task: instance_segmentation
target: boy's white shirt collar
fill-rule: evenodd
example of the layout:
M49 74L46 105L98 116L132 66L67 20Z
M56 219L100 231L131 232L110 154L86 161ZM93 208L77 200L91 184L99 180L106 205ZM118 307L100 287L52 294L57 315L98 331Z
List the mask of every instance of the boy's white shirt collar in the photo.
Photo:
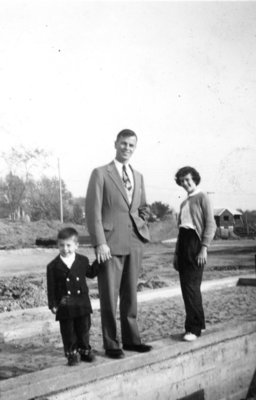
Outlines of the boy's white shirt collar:
M66 266L70 269L75 260L76 253L73 253L72 255L65 257L64 257L60 255L61 260L63 261Z

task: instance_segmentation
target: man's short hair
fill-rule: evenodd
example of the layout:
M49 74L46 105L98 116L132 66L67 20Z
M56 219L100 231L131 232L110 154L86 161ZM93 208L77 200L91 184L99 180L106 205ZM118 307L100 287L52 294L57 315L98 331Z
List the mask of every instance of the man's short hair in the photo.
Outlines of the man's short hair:
M125 129L121 131L120 131L117 136L116 139L117 142L120 138L135 137L137 141L138 140L137 136L135 132L129 129Z
M175 180L178 185L181 186L180 179L184 177L189 174L191 174L192 178L196 185L197 185L200 183L201 179L200 175L196 169L192 167L188 166L187 166L180 168L177 172L175 176Z
M71 227L67 227L62 229L58 232L58 234L57 239L60 240L71 239L69 238L76 237L74 238L78 239L78 234L77 230Z

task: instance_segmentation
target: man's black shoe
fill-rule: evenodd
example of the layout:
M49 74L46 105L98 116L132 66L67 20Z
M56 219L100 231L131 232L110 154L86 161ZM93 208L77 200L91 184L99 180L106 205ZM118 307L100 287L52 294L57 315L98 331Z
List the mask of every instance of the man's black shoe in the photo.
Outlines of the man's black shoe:
M110 357L111 358L116 358L114 359L123 358L125 356L122 350L120 349L106 349L105 352L106 356Z
M134 345L128 345L124 344L123 347L123 349L129 351L133 351L142 353L151 351L152 350L152 346L144 344Z

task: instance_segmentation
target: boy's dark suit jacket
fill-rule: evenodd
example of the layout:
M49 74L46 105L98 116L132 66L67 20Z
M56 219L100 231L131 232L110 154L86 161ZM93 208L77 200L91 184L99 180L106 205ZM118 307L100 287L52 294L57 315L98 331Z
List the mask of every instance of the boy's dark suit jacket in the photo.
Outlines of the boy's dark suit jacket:
M92 313L92 309L86 281L86 277L93 278L97 275L98 267L97 261L90 267L88 258L80 254L76 254L75 260L70 269L65 265L58 255L51 263L47 265L47 281L48 303L49 308L57 307L56 320L73 318Z

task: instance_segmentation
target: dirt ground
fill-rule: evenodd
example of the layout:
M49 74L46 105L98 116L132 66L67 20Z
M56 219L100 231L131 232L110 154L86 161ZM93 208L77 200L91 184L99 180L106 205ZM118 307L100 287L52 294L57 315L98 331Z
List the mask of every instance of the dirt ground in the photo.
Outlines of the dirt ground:
M4 251L0 251L0 312L9 311L20 309L37 307L47 305L46 286L46 266L58 253L56 249L24 249ZM246 270L254 271L255 265L256 240L236 240L234 241L214 241L209 250L208 264L205 268L204 275L204 279L206 280L237 275ZM142 268L138 285L138 290L152 289L167 286L178 285L178 274L173 268L172 261L175 243L165 244L159 243L145 246L145 249ZM95 259L93 248L82 246L79 250L80 253L87 255L91 262ZM88 279L88 283L92 297L97 297L98 293L96 279L92 280Z
M56 250L27 250L1 252L0 257L1 268L0 273L0 291L4 285L10 289L10 282L16 278L16 298L13 297L13 293L9 290L9 300L3 300L4 296L0 294L0 302L7 301L16 305L13 309L35 307L33 303L28 301L31 290L30 283L35 290L31 295L38 300L37 306L46 305L45 280L45 265L56 254ZM0 379L5 379L56 365L62 365L67 362L64 358L59 332L48 336L40 335L31 339L19 341L8 344L0 344ZM246 319L256 320L256 287L236 287L206 292L203 296L208 333L213 325L223 322L234 321L240 321ZM184 321L184 306L181 296L165 300L143 303L139 305L138 316L138 322L143 341L148 342L163 338L169 337L173 334L182 333ZM240 241L214 242L209 253L209 261L204 274L204 280L215 279L254 271L255 265L256 242L252 240ZM152 244L145 247L145 252L139 284L139 289L141 290L164 286L174 286L178 284L178 275L171 265L171 261L174 249L174 243L169 244ZM95 311L92 318L91 343L96 353L102 353L102 338L99 312ZM86 254L92 261L93 257L92 248L80 248L81 253ZM91 294L97 294L97 287L96 280L89 282ZM23 296L17 297L21 292L20 286L29 290ZM2 261L8 260L7 264ZM30 262L33 257L32 265Z
M61 229L67 226L72 226L78 231L80 238L83 238L83 243L90 243L90 240L87 229L86 224L79 225L68 222L62 224L60 221L55 220L25 221L11 221L7 219L0 219L0 250L7 249L30 248L35 246L37 239L56 239L57 232ZM149 223L149 228L152 242L158 242L162 240L177 237L177 223L175 215L168 215L162 220Z

